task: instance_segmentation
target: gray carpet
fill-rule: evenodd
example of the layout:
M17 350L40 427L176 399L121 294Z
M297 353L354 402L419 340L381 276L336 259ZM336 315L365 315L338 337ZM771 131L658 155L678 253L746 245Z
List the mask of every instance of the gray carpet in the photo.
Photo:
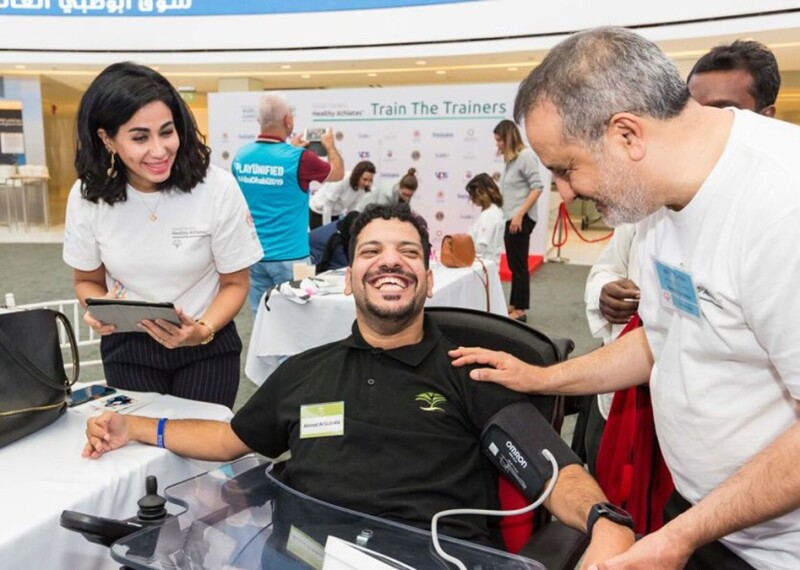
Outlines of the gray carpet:
M549 263L542 266L532 277L531 305L528 324L551 336L571 338L577 344L573 356L585 353L599 345L598 341L589 335L584 312L583 293L589 266L583 266ZM47 301L75 298L72 287L72 271L61 260L61 246L56 244L0 244L0 301L6 293L14 293L17 305ZM245 307L236 318L236 324L245 347L249 344L253 321L249 308ZM239 408L255 390L255 385L243 376L246 347L242 357L242 379L235 408ZM87 370L82 379L89 380L102 377L102 369ZM508 295L508 284L503 285Z

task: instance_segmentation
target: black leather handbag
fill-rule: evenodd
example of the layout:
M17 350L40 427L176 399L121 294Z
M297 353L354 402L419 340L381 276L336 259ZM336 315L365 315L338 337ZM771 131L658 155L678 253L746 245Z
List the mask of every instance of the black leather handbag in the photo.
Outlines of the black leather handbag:
M66 397L79 375L78 351L73 330L67 317L60 312L47 309L36 309L0 314L0 447L7 445L52 423L66 411L67 405ZM62 324L69 342L73 361L72 379L68 380L65 372L59 340L58 321Z

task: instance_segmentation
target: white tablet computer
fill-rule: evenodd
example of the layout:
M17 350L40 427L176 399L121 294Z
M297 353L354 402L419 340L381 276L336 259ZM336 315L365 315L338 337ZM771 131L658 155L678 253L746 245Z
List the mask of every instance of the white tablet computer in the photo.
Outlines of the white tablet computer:
M86 303L89 311L93 317L104 324L110 324L115 326L115 332L144 332L136 326L143 320L151 320L162 319L181 327L180 319L172 303L155 303L139 301L103 298L87 298Z

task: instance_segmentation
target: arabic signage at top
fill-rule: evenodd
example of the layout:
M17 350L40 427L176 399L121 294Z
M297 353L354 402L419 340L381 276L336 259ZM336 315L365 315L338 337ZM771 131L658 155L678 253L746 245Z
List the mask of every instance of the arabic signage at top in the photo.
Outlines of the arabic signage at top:
M0 15L87 16L188 16L245 15L352 10L417 6L454 3L474 0L302 0L290 2L283 0L240 0L236 1L216 0L0 0Z

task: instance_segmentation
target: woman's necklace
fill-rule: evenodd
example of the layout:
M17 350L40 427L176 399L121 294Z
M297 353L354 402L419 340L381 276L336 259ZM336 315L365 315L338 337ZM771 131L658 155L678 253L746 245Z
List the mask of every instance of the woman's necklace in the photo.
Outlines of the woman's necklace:
M157 210L161 199L162 193L161 191L156 191L158 196L152 209L148 204L146 200L141 196L139 192L135 191L134 194L139 198L141 202L149 212L149 216L150 221L154 222L158 220Z

